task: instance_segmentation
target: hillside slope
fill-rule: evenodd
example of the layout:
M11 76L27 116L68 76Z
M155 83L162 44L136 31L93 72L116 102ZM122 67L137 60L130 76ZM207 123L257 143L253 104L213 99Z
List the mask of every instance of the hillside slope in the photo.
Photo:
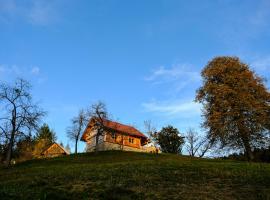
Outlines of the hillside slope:
M194 159L173 155L158 155L128 152L121 152L114 151L110 152L101 152L97 154L81 154L58 158L41 160L34 160L19 164L10 169L0 169L0 199L270 199L270 164L264 164L202 159Z

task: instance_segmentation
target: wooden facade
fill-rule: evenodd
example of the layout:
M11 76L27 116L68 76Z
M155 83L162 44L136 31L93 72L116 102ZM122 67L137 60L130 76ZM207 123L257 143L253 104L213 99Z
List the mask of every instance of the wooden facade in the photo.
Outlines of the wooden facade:
M47 149L42 152L41 156L44 157L56 157L65 155L69 155L70 153L65 150L62 146L56 143L54 143L47 148Z
M144 151L142 147L143 146L148 143L148 138L143 134L133 127L131 126L120 124L120 123L107 120L104 120L103 125L105 128L104 134L103 135L99 137L99 141L97 145L96 142L96 134L97 132L94 119L91 119L82 136L81 140L86 142L88 151L94 151L97 146L98 146L98 150L102 151L109 150L117 150L136 151L140 151L138 152Z
M106 142L115 143L120 145L127 146L135 148L141 148L141 138L133 136L126 134L114 132L106 132L105 134L104 141Z

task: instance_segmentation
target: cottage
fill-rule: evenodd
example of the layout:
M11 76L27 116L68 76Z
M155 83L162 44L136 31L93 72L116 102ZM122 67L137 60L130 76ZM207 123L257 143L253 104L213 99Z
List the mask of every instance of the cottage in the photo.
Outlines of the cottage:
M143 147L149 142L148 138L142 133L133 127L115 122L105 119L102 120L102 123L105 130L103 134L99 137L98 144L96 144L96 138L97 132L96 127L97 119L92 118L88 124L82 136L81 140L87 143L87 151L90 152L94 151L96 148L100 151L113 150L136 151L137 152L148 152L150 151Z
M54 143L51 145L42 152L41 155L43 157L56 157L64 155L68 155L71 154L60 145L56 143Z

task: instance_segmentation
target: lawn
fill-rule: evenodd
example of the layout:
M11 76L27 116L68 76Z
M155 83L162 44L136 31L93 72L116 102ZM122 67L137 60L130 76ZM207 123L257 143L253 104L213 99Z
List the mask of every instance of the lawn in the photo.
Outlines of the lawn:
M18 164L10 169L0 168L0 199L100 199L247 199L270 199L270 165L268 164L228 161L213 159L193 159L188 157L166 154L158 155L130 152L112 151L110 152L105 152L74 155L51 159L34 160Z

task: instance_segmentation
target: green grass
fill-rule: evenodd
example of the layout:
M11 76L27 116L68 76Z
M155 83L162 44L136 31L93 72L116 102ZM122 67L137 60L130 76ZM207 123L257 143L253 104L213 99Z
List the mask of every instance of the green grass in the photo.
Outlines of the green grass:
M230 161L203 159L192 159L187 157L172 155L158 155L128 152L113 151L109 152L101 152L97 154L82 154L50 159L28 161L17 165L9 169L0 168L0 199L99 199L229 199L270 199L270 164L265 164Z

